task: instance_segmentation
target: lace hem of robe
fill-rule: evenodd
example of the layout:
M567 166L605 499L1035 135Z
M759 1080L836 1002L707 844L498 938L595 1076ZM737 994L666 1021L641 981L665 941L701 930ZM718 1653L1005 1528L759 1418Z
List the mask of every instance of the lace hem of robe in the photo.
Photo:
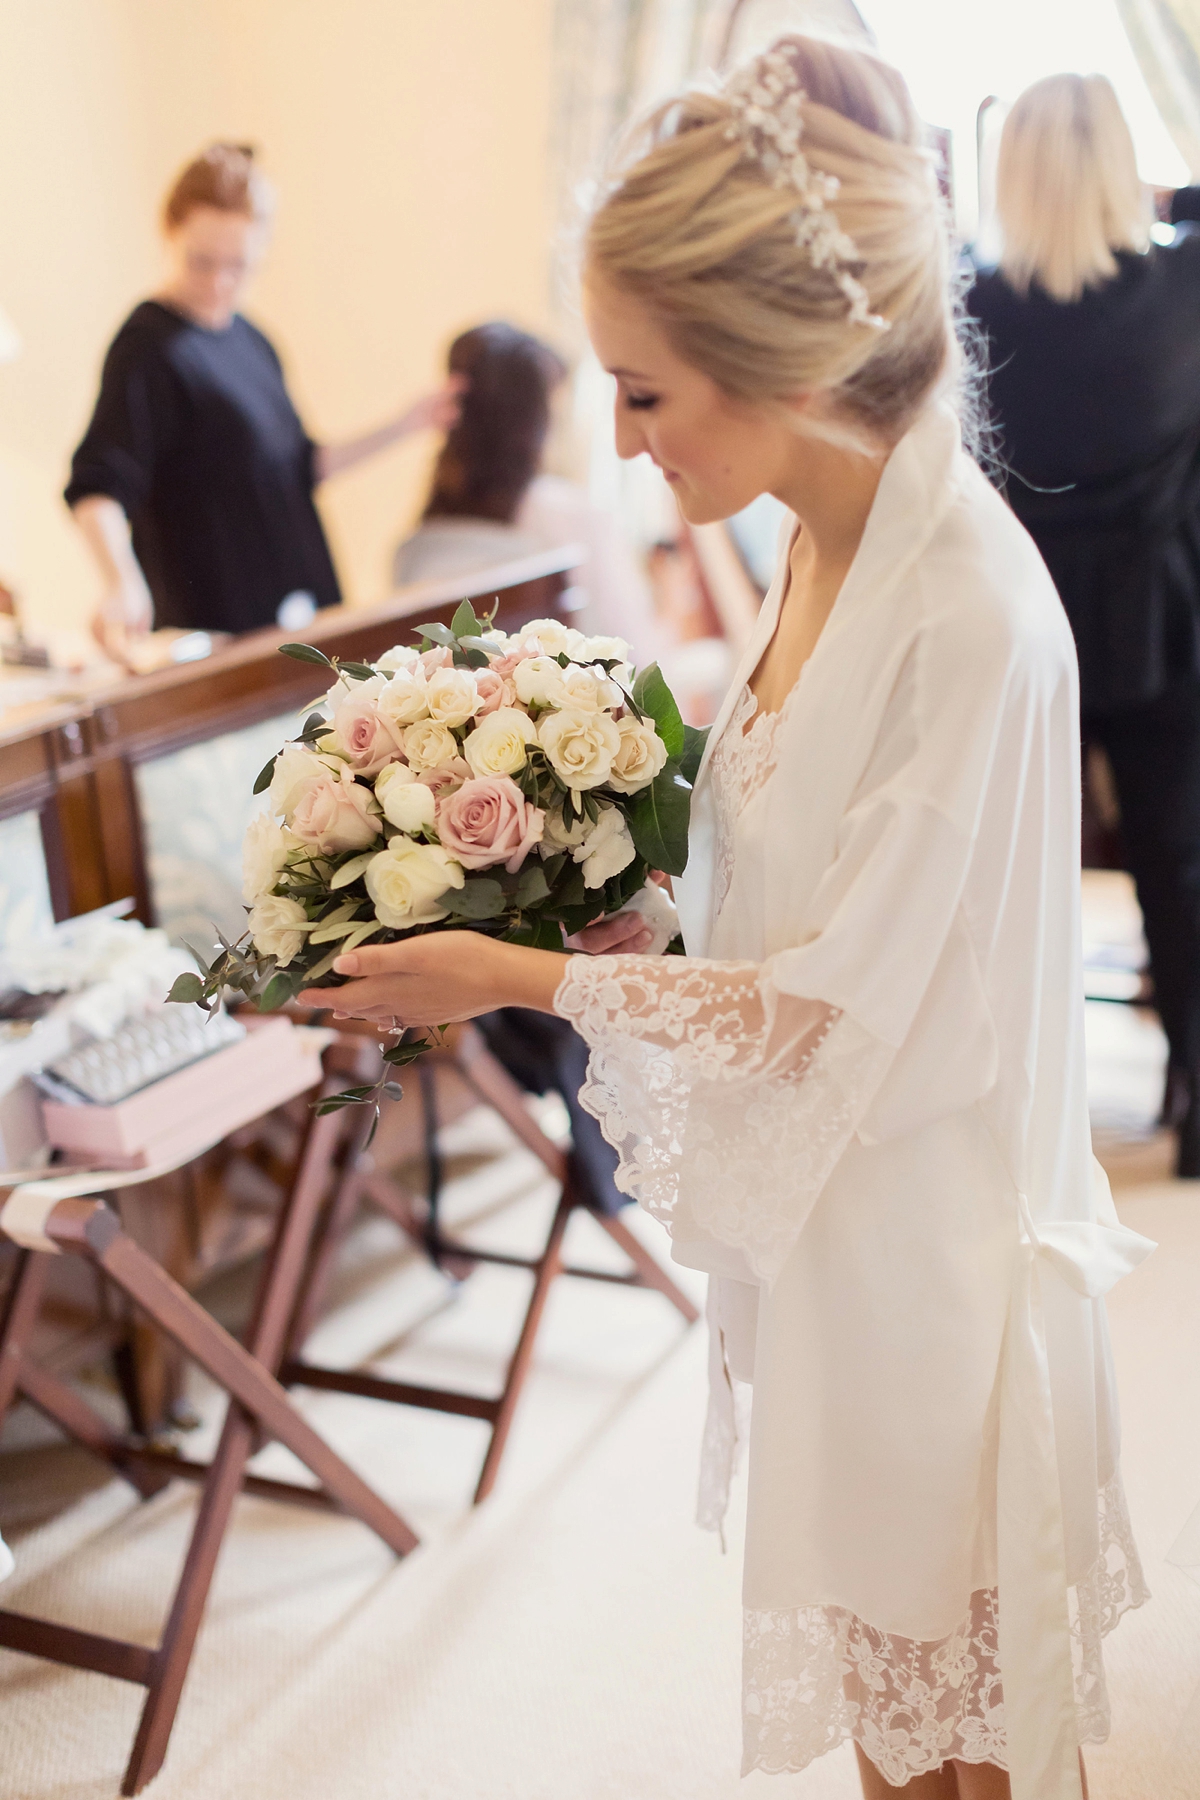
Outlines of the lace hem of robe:
M684 958L573 956L555 997L555 1011L571 1023L590 1045L588 1075L579 1097L621 1157L615 1183L683 1242L715 1243L742 1253L754 1278L769 1282L776 1277L895 1054L849 1017L824 1003L782 992L771 983L768 965Z
M998 1610L996 1589L973 1594L969 1614L949 1637L936 1641L911 1640L877 1630L841 1607L815 1606L785 1611L747 1610L744 1615L743 1686L744 1744L743 1775L756 1768L771 1773L796 1772L852 1737L888 1782L899 1787L953 1759L1007 1768L1003 1694L998 1658ZM1133 1537L1118 1473L1099 1494L1100 1555L1084 1580L1070 1589L1076 1703L1080 1743L1103 1743L1111 1725L1101 1641L1125 1612L1141 1605L1149 1597Z

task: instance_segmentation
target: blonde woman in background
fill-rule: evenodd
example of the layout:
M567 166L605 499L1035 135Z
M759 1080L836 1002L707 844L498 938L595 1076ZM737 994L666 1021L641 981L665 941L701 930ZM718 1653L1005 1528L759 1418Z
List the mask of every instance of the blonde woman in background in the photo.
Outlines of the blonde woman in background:
M586 318L600 360L617 379L617 448L658 462L692 523L727 517L768 491L796 515L759 623L696 778L687 874L675 885L687 954L661 957L644 918L627 913L589 928L574 954L532 950L452 930L339 958L349 984L308 996L342 1012L411 1025L517 1004L570 1019L592 1049L583 1099L623 1158L618 1184L668 1225L676 1260L710 1273L711 1397L701 1508L714 1525L724 1512L737 1433L736 1387L754 1382L744 1596L745 1769L797 1770L850 1737L870 1800L901 1790L916 1800L1081 1800L1080 1744L1108 1731L1101 1634L1146 1596L1123 1502L1102 1293L1152 1247L1120 1226L1089 1144L1079 934L1077 685L1070 631L1036 548L963 449L952 397L957 362L943 215L920 121L899 73L861 51L790 36L715 92L691 93L660 111L591 222L585 280ZM576 722L576 782L604 804L605 749L583 714Z
M1066 608L1079 652L1083 739L1103 746L1111 764L1121 811L1121 839L1141 904L1159 1008L1171 1050L1165 1117L1179 1128L1178 1174L1200 1176L1200 236L1185 231L1165 247L1149 243L1146 194L1138 178L1133 145L1113 89L1104 77L1063 74L1042 80L1019 97L1004 125L997 168L997 207L1005 244L998 269L980 274L967 303L987 335L999 476L1010 504L1037 542Z

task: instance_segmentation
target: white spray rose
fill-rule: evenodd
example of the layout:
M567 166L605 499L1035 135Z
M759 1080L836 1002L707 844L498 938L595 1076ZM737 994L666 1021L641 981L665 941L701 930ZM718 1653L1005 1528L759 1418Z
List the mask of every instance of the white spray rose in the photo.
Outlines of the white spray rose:
M376 916L383 925L396 930L437 921L446 916L447 909L438 903L449 890L463 887L465 877L462 867L439 846L420 844L406 837L397 837L366 866L365 885L375 906Z
M394 762L383 769L375 780L375 795L382 808L384 817L400 831L415 833L433 824L436 812L436 801L432 789L418 781L412 767Z
M561 678L563 671L552 655L541 655L518 662L511 676L518 697L524 705L536 705L540 707L561 705Z
M275 886L291 850L299 846L300 840L290 831L265 813L260 813L251 820L243 840L242 859L243 878L242 895L246 904L252 904Z
M478 711L481 701L473 674L468 670L451 667L437 670L427 679L426 695L429 717L448 727L461 726Z
M597 821L590 829L580 845L572 850L572 858L577 864L581 864L585 887L593 889L602 887L609 878L619 873L633 861L636 851L623 814L616 806L601 806Z
M632 794L649 785L661 771L667 760L667 749L650 720L640 721L632 715L627 715L617 722L621 740L608 780L610 786L622 794Z
M547 857L569 849L573 850L582 844L590 828L587 818L577 817L569 828L565 825L561 806L553 806L546 814L540 848L543 856Z
M577 791L594 788L607 780L622 740L616 722L605 712L582 712L572 707L544 714L538 724L538 738L554 771L568 787Z
M423 666L419 662L399 668L385 683L379 695L377 703L379 715L399 732L429 716L426 675Z
M408 727L403 737L404 754L412 768L418 773L448 764L458 755L459 745L449 728L435 720L426 718Z
M276 758L269 792L270 802L274 811L288 821L309 789L330 773L330 763L312 751L297 744L287 744Z
M484 717L464 741L463 753L475 776L511 775L521 771L527 760L527 746L539 742L537 730L527 714L516 708L501 707Z
M303 946L305 935L303 928L308 922L304 908L296 899L267 895L260 898L251 908L248 923L255 947L262 955L274 957L281 968L293 960Z

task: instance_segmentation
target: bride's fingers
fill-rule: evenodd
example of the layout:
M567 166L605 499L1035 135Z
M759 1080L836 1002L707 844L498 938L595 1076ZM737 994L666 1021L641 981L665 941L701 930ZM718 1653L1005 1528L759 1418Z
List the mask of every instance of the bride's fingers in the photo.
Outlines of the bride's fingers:
M587 927L567 940L567 947L593 955L620 952L633 953L646 948L653 942L653 932L648 928L642 915L633 911L625 911L599 921Z

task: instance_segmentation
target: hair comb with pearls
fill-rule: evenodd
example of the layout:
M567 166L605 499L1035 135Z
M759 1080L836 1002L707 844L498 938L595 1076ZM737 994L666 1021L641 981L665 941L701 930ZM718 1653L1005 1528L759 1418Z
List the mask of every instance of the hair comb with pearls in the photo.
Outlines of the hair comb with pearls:
M881 332L890 329L890 321L871 310L867 289L847 266L864 261L853 239L843 231L829 204L840 190L838 178L813 169L800 147L804 129L803 105L807 97L790 57L779 49L763 53L729 79L723 92L734 114L724 134L732 141L741 140L744 157L756 162L777 188L794 187L801 202L790 216L798 246L806 251L814 269L827 269L849 302L849 320Z

